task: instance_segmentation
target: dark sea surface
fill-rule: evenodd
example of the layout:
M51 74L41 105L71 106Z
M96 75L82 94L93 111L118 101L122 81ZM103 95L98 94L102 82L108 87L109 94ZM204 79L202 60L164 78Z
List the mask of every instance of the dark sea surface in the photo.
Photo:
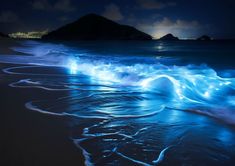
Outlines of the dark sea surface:
M50 92L51 95L41 97L39 93L35 94L35 100L22 103L28 110L62 117L72 117L68 122L69 137L76 147L82 150L86 166L95 165L99 166L108 165L123 165L127 166L140 165L180 165L184 166L219 165L235 165L235 53L235 42L229 41L177 41L173 42L151 41L98 41L76 42L47 42L26 40L17 42L15 47L0 46L1 50L10 49L15 52L0 55L0 63L9 64L9 68L4 68L3 72L9 75L14 81L8 85L13 88L39 89Z

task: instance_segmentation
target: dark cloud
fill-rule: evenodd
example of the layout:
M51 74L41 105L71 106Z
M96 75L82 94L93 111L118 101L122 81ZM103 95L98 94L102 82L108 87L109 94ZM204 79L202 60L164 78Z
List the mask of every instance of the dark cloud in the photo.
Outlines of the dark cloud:
M117 21L122 20L124 16L123 15L120 10L120 9L117 5L112 3L113 4L110 4L106 6L105 5L105 9L103 13L102 14L103 16L115 21Z
M7 10L8 11L4 11L0 12L0 31L5 33L9 33L15 31L17 29L23 29L25 25L24 26L23 20L20 20L20 18L15 12Z
M153 24L147 23L141 23L137 25L138 28L144 31L149 33L155 38L159 38L169 33L172 33L177 36L181 38L194 38L198 37L199 33L204 29L205 31L206 27L206 26L203 25L198 22L199 21L193 20L187 20L177 19L175 20L165 17L160 20L158 20L152 23Z
M62 22L66 22L70 20L70 18L66 16L62 16L57 19Z
M33 9L39 10L54 11L70 12L75 10L75 8L72 4L70 0L59 0L54 3L49 2L51 1L45 0L36 0L32 2L32 5Z
M3 23L11 23L16 22L20 19L19 18L14 12L10 11L4 11L0 13L0 22Z
M141 8L150 10L153 9L160 9L171 6L175 6L177 4L174 2L163 2L156 0L137 0L137 2L140 6Z

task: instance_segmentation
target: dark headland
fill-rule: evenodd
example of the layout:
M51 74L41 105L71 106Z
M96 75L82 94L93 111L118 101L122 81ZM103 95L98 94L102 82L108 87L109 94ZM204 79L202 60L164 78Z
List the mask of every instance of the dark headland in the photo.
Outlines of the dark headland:
M178 41L179 39L180 38L176 37L175 36L171 34L168 34L164 36L159 39L159 40L166 41Z
M202 36L198 38L197 37L197 41L211 41L212 40L211 37L207 36L208 35L204 35Z
M140 31L133 27L119 24L104 17L94 14L89 14L80 18L76 21L72 23L65 25L58 29L48 33L47 35L42 36L42 39L57 40L152 40L151 36L145 33Z
M5 34L1 32L0 32L0 39L1 37L5 37L5 38L9 36Z

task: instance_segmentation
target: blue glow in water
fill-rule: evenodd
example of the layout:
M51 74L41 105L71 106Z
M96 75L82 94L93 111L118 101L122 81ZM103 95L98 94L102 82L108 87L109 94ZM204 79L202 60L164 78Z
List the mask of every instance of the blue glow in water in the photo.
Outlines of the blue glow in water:
M71 136L76 146L82 150L87 165L124 165L128 161L132 165L156 165L166 161L173 165L178 162L187 165L216 165L219 160L227 160L234 155L234 134L231 130L225 129L206 116L186 113L188 111L209 116L230 124L235 124L235 116L234 112L235 104L235 70L223 70L217 71L205 65L182 64L179 59L165 56L147 56L105 55L101 55L90 52L81 52L62 45L37 43L28 44L14 50L33 55L31 56L0 56L0 61L10 63L26 65L7 68L2 71L12 75L17 74L26 77L19 81L17 76L15 81L9 84L10 87L19 88L39 88L55 94L51 97L34 101L29 101L25 105L28 109L55 116L69 116L74 117L69 126L75 130L75 135ZM160 45L156 49L164 52L166 45ZM214 164L204 164L208 160L213 160ZM201 159L197 161L197 157L206 157ZM187 162L184 158L187 153ZM231 151L230 155L225 151ZM53 93L59 91L62 93Z
M84 75L90 78L89 84L101 85L96 88L103 86L116 87L114 88L130 91L137 91L143 93L148 93L157 94L151 96L151 100L159 100L161 104L162 95L167 102L163 103L166 107L194 110L198 112L212 115L217 117L217 112L214 108L224 107L229 110L232 110L234 106L234 97L235 81L232 76L234 72L233 70L220 71L220 76L219 76L215 70L205 65L195 65L191 64L185 65L180 65L180 60L176 58L166 57L144 57L117 55L113 56L105 55L107 56L83 52L66 47L62 45L50 44L34 44L30 45L28 42L27 47L18 48L14 48L15 50L32 55L29 59L28 56L1 56L0 61L11 63L30 64L36 64L42 66L50 66L63 67L67 68L70 74L75 76ZM229 74L230 77L226 78L221 77ZM82 84L87 84L87 82L82 82ZM179 66L173 65L174 64L179 64ZM171 62L172 64L167 64Z
M76 62L76 60L71 60L68 65L69 66L70 74L77 74L78 70L78 66Z
M124 65L116 63L113 64L107 63L104 60L96 62L90 61L75 60L67 64L71 74L75 74L78 72L89 76L102 84L135 87L139 88L143 91L152 91L167 94L172 94L173 98L172 100L183 102L207 103L220 98L225 98L227 97L222 95L227 92L234 78L222 78L218 76L214 70L205 66L194 66L194 68L190 68L190 66L181 67L173 66L164 66L169 69L161 68L162 64L158 64L148 65L142 64Z

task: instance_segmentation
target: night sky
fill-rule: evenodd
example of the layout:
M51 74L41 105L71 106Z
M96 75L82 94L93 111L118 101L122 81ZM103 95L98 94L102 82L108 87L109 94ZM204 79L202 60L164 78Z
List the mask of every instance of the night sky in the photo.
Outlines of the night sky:
M195 38L201 35L206 34L214 38L235 38L235 0L195 0L191 1L187 0L172 0L167 1L161 0L1 0L0 9L0 31L5 33L35 31L52 30L70 22L74 21L85 14L94 13L107 17L119 23L131 25L157 38L168 33L171 33L181 38Z

